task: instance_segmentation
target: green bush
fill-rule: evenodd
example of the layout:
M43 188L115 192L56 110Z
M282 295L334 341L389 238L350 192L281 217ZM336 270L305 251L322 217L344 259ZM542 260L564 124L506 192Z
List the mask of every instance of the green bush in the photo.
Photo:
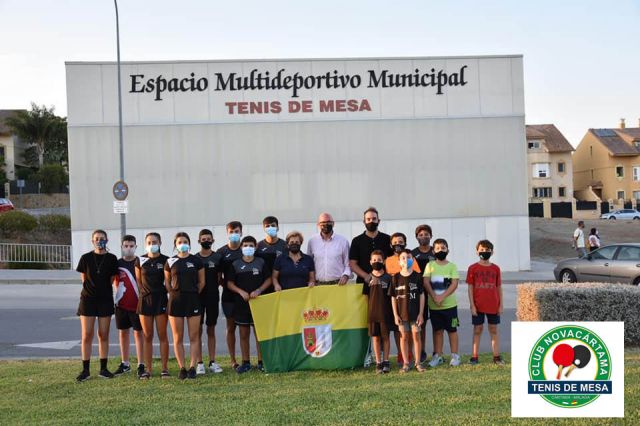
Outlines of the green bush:
M621 284L587 283L564 284L554 283L529 283L518 286L517 319L521 321L625 321L625 346L640 346L640 287L636 286Z
M70 217L63 215L59 215L51 214L49 215L44 215L40 216L38 220L40 229L44 231L50 232L54 232L69 231L71 227Z
M41 185L41 191L48 194L59 192L64 186L68 185L68 176L64 166L57 164L46 164L41 167L36 176Z
M0 232L6 235L25 233L33 231L38 225L37 219L27 213L20 211L15 210L7 212L0 213Z

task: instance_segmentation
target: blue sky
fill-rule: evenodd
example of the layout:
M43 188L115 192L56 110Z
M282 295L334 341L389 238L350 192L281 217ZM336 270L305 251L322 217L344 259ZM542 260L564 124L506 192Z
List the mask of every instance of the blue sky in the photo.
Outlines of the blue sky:
M215 1L119 0L122 60L163 60L198 59L483 55L488 54L524 54L526 123L555 123L573 145L577 145L588 127L616 127L621 117L627 118L627 127L637 127L640 116L640 1L440 1L260 1L219 2ZM115 60L115 30L113 2L109 0L66 0L52 1L0 0L0 109L27 108L31 101L54 106L59 114L66 115L64 61Z

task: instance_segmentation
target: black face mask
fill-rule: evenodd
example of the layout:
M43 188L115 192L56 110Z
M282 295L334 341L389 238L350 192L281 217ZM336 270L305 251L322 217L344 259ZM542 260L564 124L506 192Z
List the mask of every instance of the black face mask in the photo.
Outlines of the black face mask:
M384 267L384 263L382 262L376 262L372 263L372 269L378 271L382 270Z
M300 250L301 246L298 244L289 244L288 247L289 251L292 253L296 254L300 252Z
M402 244L397 244L393 246L394 251L399 254L400 253L405 249L406 245Z
M325 224L321 226L321 228L322 232L326 234L330 234L332 232L333 228L333 224Z
M418 238L419 245L424 246L428 246L430 243L430 238L428 237L424 237L422 238Z
M206 250L209 250L211 247L213 243L210 241L202 241L204 242L200 242L201 247Z
M380 225L376 222L370 222L365 224L365 228L370 232L374 232L378 229L378 225Z
M441 251L439 252L434 253L435 258L440 261L445 260L449 252Z
M492 256L492 253L490 252L480 252L479 254L480 258L481 258L486 261L487 260Z

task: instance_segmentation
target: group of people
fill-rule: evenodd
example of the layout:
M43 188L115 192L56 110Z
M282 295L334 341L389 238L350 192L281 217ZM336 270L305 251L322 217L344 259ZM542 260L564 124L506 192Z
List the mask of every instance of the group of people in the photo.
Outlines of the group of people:
M214 252L214 235L210 229L202 229L198 235L199 251L192 255L190 235L179 231L173 240L172 257L161 253L162 242L159 233L149 232L144 239L144 256L136 256L137 242L135 236L127 235L121 239L122 258L118 258L107 250L108 239L105 230L95 230L92 235L93 250L81 256L77 268L81 275L82 289L78 311L82 329L82 370L76 381L86 381L90 376L90 359L96 320L98 325L100 377L110 378L130 371L130 330L133 329L138 362L137 375L141 380L152 377L152 347L155 329L160 344L161 378L169 377L167 323L171 326L175 356L179 367L178 379L194 378L206 373L202 352L202 335L206 329L210 373L222 373L222 368L216 361L216 328L220 305L226 320L226 339L232 367L239 375L250 370L250 338L253 322L249 300L270 292L319 285L347 285L354 273L368 299L368 327L378 374L389 372L390 333L394 332L400 372L407 372L413 364L418 371L424 371L427 355L425 349L427 320L431 319L434 350L428 366L436 367L444 362L443 353L444 331L448 334L451 351L450 366L459 365L457 328L459 324L456 295L459 278L457 266L448 260L449 244L442 238L432 241L432 229L428 224L419 225L414 232L419 246L409 251L405 234L399 232L389 235L378 230L380 219L378 211L370 206L363 214L364 232L350 241L333 231L335 223L330 213L321 213L317 223L319 232L309 239L306 253L302 251L303 235L298 231L289 232L284 240L278 236L279 226L277 217L269 216L263 220L264 238L259 242L252 236L243 236L242 222L232 221L226 225L226 243ZM494 244L483 239L475 246L480 260L469 267L466 278L474 328L472 364L477 364L480 338L486 317L489 327L495 364L502 364L497 326L503 309L500 267L490 262ZM113 373L107 368L110 320L114 313L119 334L121 362ZM186 365L184 343L185 323L190 346L190 364ZM256 336L257 370L264 370L259 344ZM236 329L239 329L241 363L236 359Z
M584 221L579 221L576 229L574 230L572 242L572 246L576 251L579 258L587 257L587 249L586 242L588 242L589 252L591 252L600 248L601 244L600 236L597 228L591 228L587 239L585 240L584 230L585 226Z

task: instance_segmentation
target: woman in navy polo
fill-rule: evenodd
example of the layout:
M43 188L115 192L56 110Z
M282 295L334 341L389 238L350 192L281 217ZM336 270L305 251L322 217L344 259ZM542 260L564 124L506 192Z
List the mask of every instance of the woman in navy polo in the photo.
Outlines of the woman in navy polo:
M278 256L274 264L272 275L272 279L275 290L278 291L296 288L311 287L315 286L315 279L314 262L312 257L302 252L301 248L303 241L303 235L297 231L293 231L286 236L286 240L288 251L287 255Z

